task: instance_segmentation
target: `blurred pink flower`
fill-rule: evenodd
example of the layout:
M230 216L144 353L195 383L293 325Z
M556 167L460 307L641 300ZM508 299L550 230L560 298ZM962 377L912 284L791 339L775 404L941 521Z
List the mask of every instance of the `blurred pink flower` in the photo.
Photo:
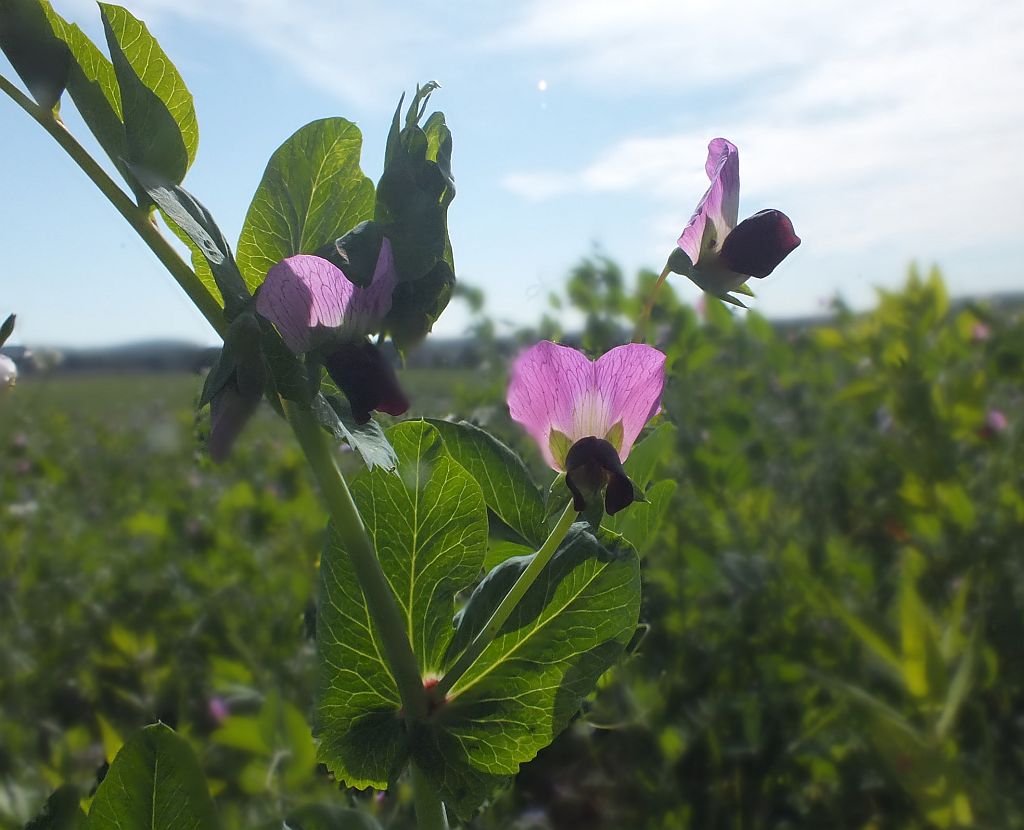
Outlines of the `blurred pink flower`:
M230 714L230 710L225 700L217 695L209 699L207 708L210 718L219 726Z
M986 414L985 424L987 428L996 433L1004 431L1008 425L1008 420L1004 413L997 409L992 409Z
M983 342L989 340L991 335L991 330L989 326L982 322L976 322L972 329L971 338L973 342Z

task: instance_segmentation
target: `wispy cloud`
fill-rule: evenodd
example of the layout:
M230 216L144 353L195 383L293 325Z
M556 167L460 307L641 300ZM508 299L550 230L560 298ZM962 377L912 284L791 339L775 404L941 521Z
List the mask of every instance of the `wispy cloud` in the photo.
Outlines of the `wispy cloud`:
M131 11L153 27L168 19L215 28L227 37L253 46L295 71L312 86L337 99L365 108L391 107L393 91L407 86L412 75L409 65L417 44L431 39L433 27L431 20L411 10L385 4L324 0L132 0ZM80 0L70 0L66 4L78 19L95 16L95 4Z

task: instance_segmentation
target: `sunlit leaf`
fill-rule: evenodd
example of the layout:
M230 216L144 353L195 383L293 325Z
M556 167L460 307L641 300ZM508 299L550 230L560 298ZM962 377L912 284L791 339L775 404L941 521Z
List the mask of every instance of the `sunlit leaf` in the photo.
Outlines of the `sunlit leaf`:
M395 594L421 673L438 675L451 637L455 593L470 584L479 573L484 557L487 529L485 502L476 481L446 453L440 433L424 422L405 422L386 431L398 457L398 476L379 469L362 473L353 484L353 496L373 541L384 572ZM397 688L387 665L341 536L333 528L322 558L317 634L320 662L316 725L320 760L350 786L383 788L404 762L407 751Z
M440 432L448 451L480 484L488 507L526 542L536 548L542 544L546 536L544 503L540 491L522 461L511 449L484 430L465 421L455 422L431 419L430 423Z
M263 282L269 269L283 258L301 253L314 253L374 215L374 187L360 169L362 134L355 125L343 118L329 118L312 122L301 128L284 142L272 155L247 212L238 245L237 261L247 284L252 291Z
M100 3L100 7L113 67L120 91L122 117L125 125L126 147L128 160L157 174L172 183L180 183L194 160L198 146L198 126L192 97L178 71L144 24L120 6Z
M619 659L636 629L640 603L639 563L635 551L621 539L605 532L598 539L581 522L577 524L478 661L455 684L433 721L414 736L413 750L418 762L446 800L464 817L472 813L500 778L513 775L564 729L600 676ZM460 617L448 660L452 662L488 620L496 606L529 563L530 557L509 559L489 573L474 592Z
M88 817L88 830L179 830L185 826L193 830L213 830L220 826L202 772L188 743L163 724L155 724L135 733L119 752L94 797Z

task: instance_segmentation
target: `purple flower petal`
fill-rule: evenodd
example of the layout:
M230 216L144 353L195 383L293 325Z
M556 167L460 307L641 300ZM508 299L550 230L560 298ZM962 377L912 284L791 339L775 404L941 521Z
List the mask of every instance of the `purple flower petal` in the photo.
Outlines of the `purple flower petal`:
M569 436L573 429L573 415L581 398L594 386L592 363L579 351L547 341L541 341L522 354L515 363L508 392L508 401L511 418L522 424L539 445L546 462L555 470L562 470L561 461L556 461L550 449L550 433L553 428Z
M393 294L397 281L391 243L387 237L383 237L371 284L364 288L356 287L351 304L345 314L345 330L361 337L378 326L377 325L391 309Z
M340 326L356 288L337 267L326 260L312 255L296 255L283 260L272 267L260 289L256 307L258 312L276 326L287 346L298 355L312 348L312 334L318 327L335 328Z
M579 351L543 340L525 352L516 362L508 394L509 407L512 418L523 425L539 444L546 461L553 469L562 470L564 459L554 457L550 444L552 429L562 433L569 439L570 445L586 437L606 438L617 423L623 424L619 456L624 460L647 421L658 411L664 382L665 356L654 348L640 344L631 344L613 349L593 364Z
M321 257L301 254L284 259L271 268L260 290L256 310L275 325L289 348L298 355L314 347L314 333L319 329L335 329L346 338L357 339L366 335L389 312L396 278L390 241L384 238L371 284L365 288L357 287L334 265Z
M765 278L802 242L796 235L791 220L779 210L767 209L758 212L739 223L726 237L721 250L721 261L733 272L758 278Z
M258 407L262 396L255 394L244 394L239 391L236 381L232 379L216 394L211 402L211 427L208 445L208 449L211 459L216 463L222 463L227 459L238 437Z
M736 225L738 219L739 183L738 150L732 143L723 138L717 138L710 141L706 169L711 184L702 198L677 243L690 259L692 265L697 265L707 232L709 244L719 244ZM712 227L707 227L709 220Z
M634 442L649 420L659 411L665 380L665 355L655 348L642 344L628 344L614 348L598 359L595 365L596 383L602 398L608 401L613 424L621 420L623 427L623 436L619 454L622 461L627 458Z

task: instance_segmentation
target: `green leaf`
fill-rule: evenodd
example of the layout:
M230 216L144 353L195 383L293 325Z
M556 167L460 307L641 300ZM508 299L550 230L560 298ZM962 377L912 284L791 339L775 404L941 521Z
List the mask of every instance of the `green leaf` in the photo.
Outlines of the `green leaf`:
M198 126L192 97L178 71L142 22L120 6L100 3L100 7L113 67L120 91L122 117L125 125L127 160L150 170L175 184L180 183L194 160L198 146Z
M183 188L142 167L129 164L129 169L152 200L159 207L172 229L179 230L184 234L186 242L191 242L191 247L200 254L215 282L212 293L222 296L227 318L232 319L239 314L249 301L250 295L235 262L230 245L208 210L191 194Z
M399 283L386 326L397 346L403 351L423 338L450 301L455 280L454 262L447 226L447 210L455 194L451 165L452 139L441 113L433 113L423 127L419 126L431 93L438 87L432 82L418 88L406 116L404 128L400 120L402 100L395 112L386 145L384 170L378 184L374 218L391 242Z
M0 325L0 346L3 346L13 333L15 328L16 318L16 314L10 314L4 321L2 325Z
M398 457L398 476L379 469L365 471L353 482L352 493L373 541L384 572L395 595L422 673L437 676L451 637L455 593L472 582L480 571L486 544L487 522L484 500L476 481L447 454L439 432L425 422L404 422L386 432ZM319 757L347 786L384 788L405 761L407 750L397 688L384 659L349 558L337 533L332 530L322 558L317 630L320 671L315 730L320 742Z
M400 282L393 292L391 309L386 319L385 326L397 348L403 352L416 345L424 339L449 302L455 285L455 274L447 261L441 260L425 275L414 282Z
M465 421L456 422L428 419L430 423L442 434L448 453L472 475L481 487L486 504L498 517L524 540L535 548L540 546L546 537L544 502L541 493L521 459L511 449L484 430Z
M237 260L247 284L252 291L263 282L269 269L283 258L301 253L314 253L374 215L374 187L359 167L362 137L358 127L343 118L327 118L305 125L284 142L272 155L246 215L238 246Z
M514 542L504 541L493 541L489 544L484 563L484 570L489 572L508 559L519 556L528 556L535 552L535 548Z
M649 432L647 436L633 446L623 468L636 487L642 490L651 482L661 465L673 456L675 439L677 430L673 424L665 422L661 424Z
M193 830L212 830L220 825L203 774L188 743L163 724L154 724L137 732L119 752L94 797L87 824L88 830L179 830L184 827Z
M635 502L613 516L607 516L602 523L607 529L621 535L636 548L639 553L644 553L649 547L667 511L677 487L676 481L664 480L652 486L645 494L646 501Z
M80 797L76 788L71 785L65 784L58 788L47 800L40 814L28 822L25 826L25 830L82 830L86 824L86 817L80 806Z
M38 104L46 110L53 110L58 104L66 84L70 62L70 54L61 36L62 32L59 26L55 27L46 10L47 6L37 0L0 0L0 47Z
M348 401L340 394L326 394L322 392L313 399L313 411L321 425L328 429L337 440L342 441L358 453L369 469L378 468L390 472L395 470L397 463L395 452L379 423L371 418L366 424L357 424L354 419Z
M619 659L637 627L640 604L639 562L635 551L620 538L603 531L597 538L581 523L576 523L543 573L529 590L480 659L459 679L432 721L413 736L413 755L442 795L463 817L471 814L501 777L514 775L521 764L531 759L566 727L602 674ZM488 574L472 595L461 616L449 653L449 664L480 630L533 557L510 558Z
M549 435L549 448L554 459L559 463L563 465L572 446L572 441L566 434L556 429L552 428Z
M115 166L140 200L145 201L145 191L140 188L127 166L126 159L128 155L126 135L122 115L120 90L113 65L107 57L84 33L77 24L68 23L44 1L43 6L55 31L59 33L69 49L71 56L67 81L67 90L85 123Z
M624 437L624 427L621 418L610 428L604 439L611 444L617 453L621 453L623 439Z

